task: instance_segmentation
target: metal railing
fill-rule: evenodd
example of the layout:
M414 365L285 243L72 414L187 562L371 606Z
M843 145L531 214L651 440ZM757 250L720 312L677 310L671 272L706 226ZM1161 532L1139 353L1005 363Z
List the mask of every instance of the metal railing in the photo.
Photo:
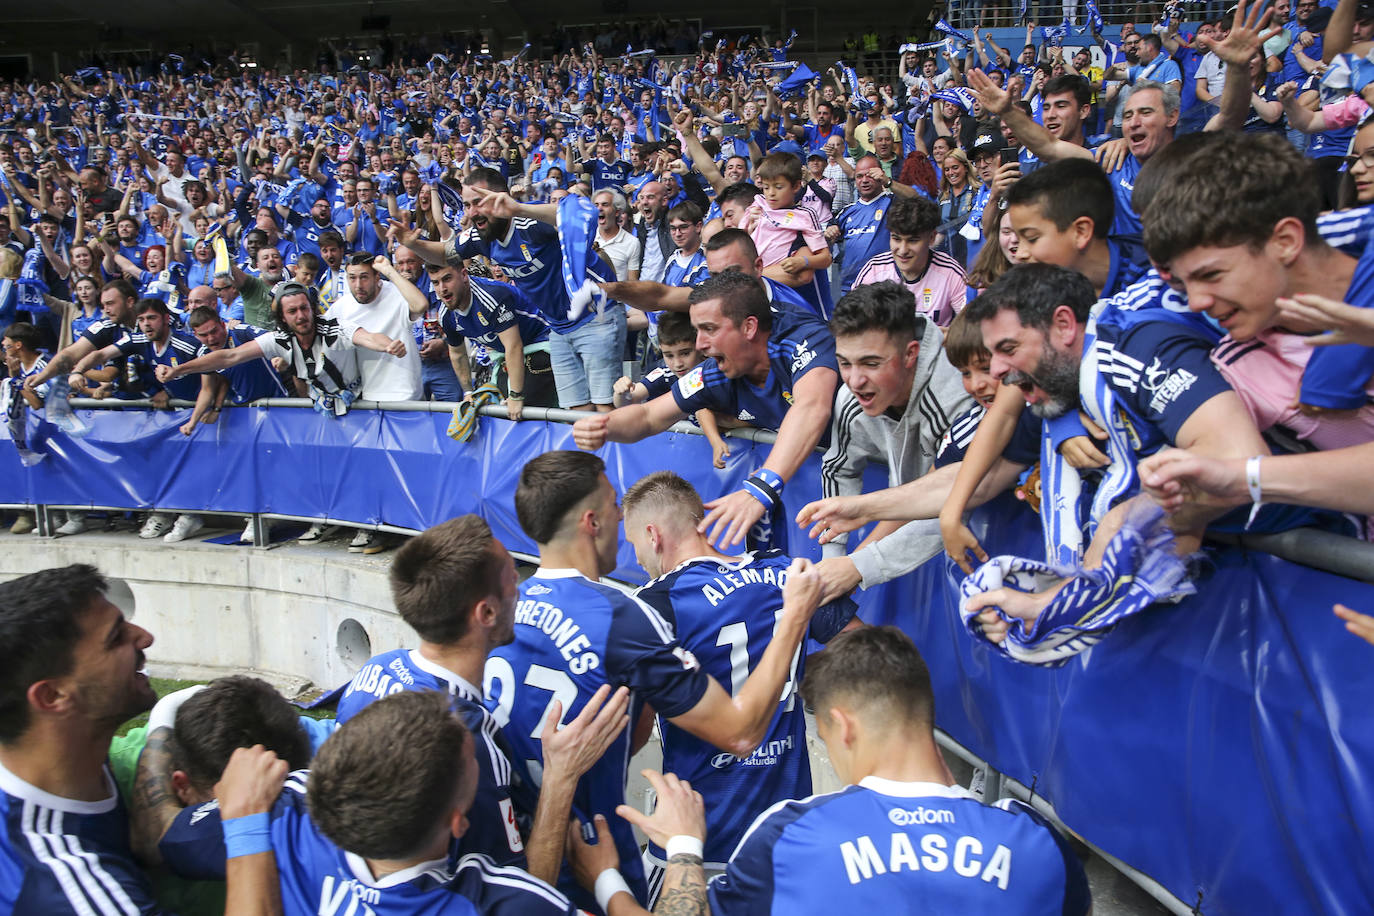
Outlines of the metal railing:
M1257 535L1235 535L1208 533L1209 540L1267 553L1292 562L1361 581L1374 582L1374 543L1311 528L1301 528L1275 534ZM397 402L358 400L352 406L351 410L377 410L389 412L451 413L458 404L450 402L416 401ZM351 521L262 513L267 519L338 525L401 534L417 534L418 530L381 524L367 525ZM570 424L587 416L587 412L528 406L523 409L522 420ZM73 408L116 410L155 409L151 401L72 398ZM723 437L770 445L776 441L776 431L749 428L721 429ZM271 398L240 405L225 405L231 408L311 408L311 400L303 398ZM698 427L684 420L671 427L669 432L693 435L704 435ZM498 403L480 408L480 415L506 420L506 409ZM88 509L100 511L125 511L142 507L49 506L53 509ZM194 407L191 401L172 400L171 409ZM46 534L44 513L39 513L38 524L40 534ZM255 546L266 546L255 538Z

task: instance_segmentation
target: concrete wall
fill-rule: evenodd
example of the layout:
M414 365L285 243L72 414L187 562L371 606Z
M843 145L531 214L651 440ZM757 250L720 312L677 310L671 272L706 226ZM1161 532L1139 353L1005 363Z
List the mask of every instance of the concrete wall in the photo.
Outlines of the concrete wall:
M340 545L309 546L290 543L270 549L187 542L172 546L159 540L141 541L130 534L87 534L57 539L5 536L0 554L0 579L9 579L46 567L93 562L105 575L126 582L136 602L133 618L156 637L148 653L150 669L157 676L198 678L238 671L257 672L286 690L310 682L327 690L345 682L369 655L413 643L414 635L394 611L386 578L389 556L367 557L346 553Z

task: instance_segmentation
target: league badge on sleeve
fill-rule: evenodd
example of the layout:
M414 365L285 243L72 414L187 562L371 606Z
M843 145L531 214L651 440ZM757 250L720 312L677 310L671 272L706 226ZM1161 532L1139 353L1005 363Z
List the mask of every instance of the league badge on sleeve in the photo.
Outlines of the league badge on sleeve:
M678 380L678 392L684 397L690 397L704 388L703 366L697 366Z

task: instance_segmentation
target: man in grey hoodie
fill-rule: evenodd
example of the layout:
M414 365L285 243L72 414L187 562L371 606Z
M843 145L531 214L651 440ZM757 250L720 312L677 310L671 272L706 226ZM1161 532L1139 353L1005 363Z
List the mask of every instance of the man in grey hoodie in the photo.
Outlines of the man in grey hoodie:
M945 358L940 327L918 314L912 292L897 283L887 282L856 287L837 303L830 326L835 336L839 368L845 384L836 393L829 450L823 458L822 481L825 497L860 494L866 465L872 460L887 464L889 488L908 482L931 471L939 443L953 420L968 411L975 403L962 384L960 372ZM944 552L937 519L908 522L880 522L854 551L846 556L847 536L842 534L824 546L824 558L818 566L823 582L823 602L860 586L868 588L910 572L926 560Z

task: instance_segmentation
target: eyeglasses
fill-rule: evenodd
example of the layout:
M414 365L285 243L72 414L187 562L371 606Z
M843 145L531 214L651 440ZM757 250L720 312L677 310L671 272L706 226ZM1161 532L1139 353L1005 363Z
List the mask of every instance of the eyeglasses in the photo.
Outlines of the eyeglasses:
M1348 169L1354 167L1357 162L1362 165L1367 169L1374 169L1374 147L1357 155L1349 155L1343 158Z
M688 224L669 224L668 228L671 233L684 232L695 227L695 224Z

